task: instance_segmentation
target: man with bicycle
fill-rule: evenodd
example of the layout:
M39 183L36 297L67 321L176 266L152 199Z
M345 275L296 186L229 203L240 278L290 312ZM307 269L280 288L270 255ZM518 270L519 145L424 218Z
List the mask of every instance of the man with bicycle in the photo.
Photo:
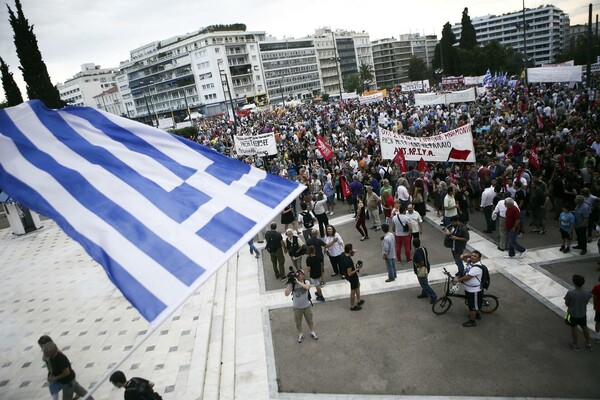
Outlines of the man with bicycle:
M476 319L480 319L479 312L482 308L483 290L481 283L483 275L480 259L481 259L481 253L475 250L469 254L462 255L463 260L467 261L464 275L460 277L456 276L452 279L454 283L462 283L465 290L465 294L467 298L467 302L469 310L469 320L463 323L463 327L476 327Z

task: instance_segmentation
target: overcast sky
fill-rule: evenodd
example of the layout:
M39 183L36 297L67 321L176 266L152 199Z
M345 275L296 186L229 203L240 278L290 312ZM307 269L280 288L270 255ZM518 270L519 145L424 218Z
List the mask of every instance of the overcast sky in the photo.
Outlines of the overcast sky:
M211 24L245 23L248 30L263 31L277 37L302 37L314 33L315 28L327 26L333 28L369 32L371 41L406 33L437 34L439 38L445 22L456 23L460 21L463 8L468 7L471 18L492 14L500 14L517 11L522 8L522 0L427 0L417 1L395 0L214 0L126 0L21 0L25 15L34 29L43 58L48 68L53 83L62 82L79 72L81 64L92 62L106 68L118 66L120 61L128 60L130 50L151 42L190 32ZM25 97L25 87L20 73L6 7L2 4L0 8L0 55L10 67ZM544 4L553 4L570 15L572 25L587 23L588 3L581 0L557 0L551 1L525 0L526 8L534 8ZM600 2L594 3L594 22ZM14 0L4 0L9 5L14 9ZM5 98L0 89L0 101Z

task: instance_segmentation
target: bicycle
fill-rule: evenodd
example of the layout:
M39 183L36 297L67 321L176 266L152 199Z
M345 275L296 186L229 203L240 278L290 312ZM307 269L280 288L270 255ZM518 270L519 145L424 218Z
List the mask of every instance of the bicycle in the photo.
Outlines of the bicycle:
M444 296L437 299L433 305L432 308L433 313L440 315L446 313L451 307L453 303L450 297L454 297L464 299L466 305L467 303L467 299L466 295L458 293L460 286L458 283L450 286L453 278L451 274L443 267L443 272L447 277L444 288ZM483 294L481 313L493 313L498 308L499 304L498 297L490 294Z

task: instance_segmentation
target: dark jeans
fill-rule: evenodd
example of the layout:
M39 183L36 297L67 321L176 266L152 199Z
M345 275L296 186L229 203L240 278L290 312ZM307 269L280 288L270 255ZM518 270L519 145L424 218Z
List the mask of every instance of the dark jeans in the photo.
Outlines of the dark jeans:
M517 237L518 233L511 229L511 230L507 231L507 239L509 250L509 256L514 256L515 254L515 250L521 252L521 253L525 251L526 249L521 245L517 242Z
M331 263L333 270L335 274L340 274L345 275L345 271L343 271L343 268L341 263L342 257L341 253L340 255L334 257L329 255L329 259Z
M315 214L316 217L319 224L320 237L324 237L325 235L325 227L329 224L328 217L326 213L322 213L324 214Z
M463 276L465 272L463 271L465 270L463 261L461 257L462 256L462 252L458 252L454 250L452 250L452 255L456 264L458 268L458 276Z
M587 225L586 227L582 227L578 228L575 229L577 238L577 247L578 247L582 250L588 251L587 250Z
M495 224L493 220L492 219L493 206L491 205L489 206L484 206L483 211L486 223L487 229L485 230L490 231L494 231L495 229Z
M431 299L429 300L434 301L438 298L436 294L430 286L428 282L428 277L424 277L420 278L418 276L418 280L420 285L422 289L421 295L426 295Z

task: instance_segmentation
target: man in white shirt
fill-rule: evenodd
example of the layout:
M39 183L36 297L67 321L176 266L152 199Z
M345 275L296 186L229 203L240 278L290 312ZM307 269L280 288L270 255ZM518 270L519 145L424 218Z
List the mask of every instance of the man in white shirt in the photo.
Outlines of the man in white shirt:
M481 195L481 199L480 206L483 211L486 223L486 229L483 233L492 233L495 229L495 225L492 219L493 205L493 201L495 194L494 188L488 182L485 188Z
M492 218L494 221L498 220L499 232L499 241L498 250L505 251L507 247L507 241L506 232L504 228L505 224L506 210L505 199L499 200L492 213Z
M471 253L463 256L463 259L467 261L465 273L462 277L455 276L452 281L455 283L462 283L464 288L469 310L469 320L463 324L463 327L475 327L477 315L482 306L482 302L483 290L481 284L483 275L483 271L480 267L481 263L480 264L481 253L476 250Z
M402 206L406 209L408 206L410 198L410 195L407 188L403 185L399 184L397 190L397 196L398 200L400 200Z
M406 216L409 218L411 224L412 230L412 239L418 238L420 238L420 233L424 232L423 231L422 226L423 221L422 217L419 212L414 210L413 204L408 204Z

